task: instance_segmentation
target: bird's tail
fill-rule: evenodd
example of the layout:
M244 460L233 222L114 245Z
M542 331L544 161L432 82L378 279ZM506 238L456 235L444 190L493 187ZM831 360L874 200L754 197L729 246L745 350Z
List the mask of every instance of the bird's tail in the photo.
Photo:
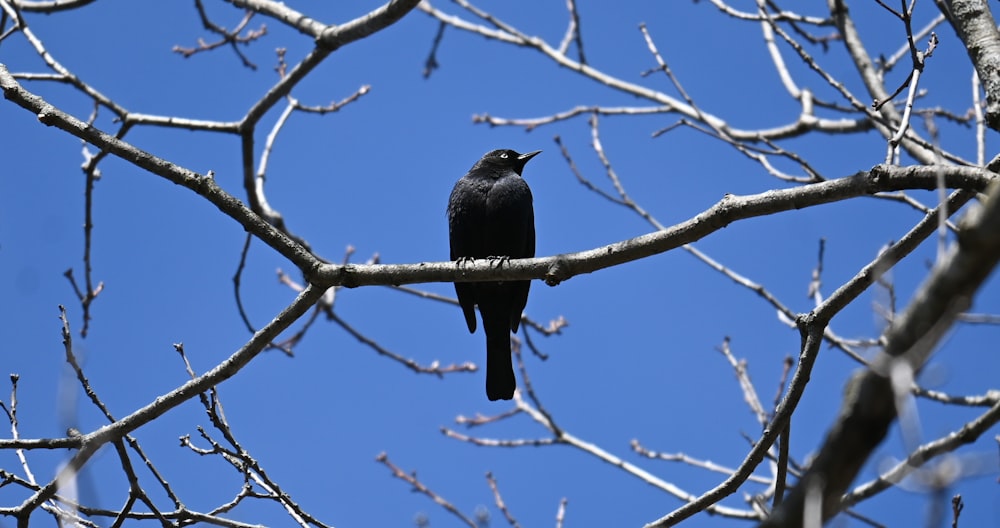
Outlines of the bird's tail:
M483 324L486 335L487 347L486 390L489 400L508 400L512 399L516 384L512 363L511 353L509 316L506 312L501 310L498 314L483 312Z

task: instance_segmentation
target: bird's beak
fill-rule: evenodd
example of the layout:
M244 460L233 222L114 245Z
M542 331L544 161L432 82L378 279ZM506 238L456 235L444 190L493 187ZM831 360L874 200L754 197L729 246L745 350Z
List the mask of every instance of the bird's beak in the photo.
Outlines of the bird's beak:
M525 163L532 158L543 151L539 150L519 155L517 159L523 163L521 164Z

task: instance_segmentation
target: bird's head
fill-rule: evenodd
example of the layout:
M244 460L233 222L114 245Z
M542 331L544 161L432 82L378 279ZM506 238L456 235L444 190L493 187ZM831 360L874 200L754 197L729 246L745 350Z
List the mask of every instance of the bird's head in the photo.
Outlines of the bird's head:
M524 167L529 160L541 152L540 150L522 154L510 149L498 149L486 153L480 160L479 164L486 164L506 168L510 168L520 175Z

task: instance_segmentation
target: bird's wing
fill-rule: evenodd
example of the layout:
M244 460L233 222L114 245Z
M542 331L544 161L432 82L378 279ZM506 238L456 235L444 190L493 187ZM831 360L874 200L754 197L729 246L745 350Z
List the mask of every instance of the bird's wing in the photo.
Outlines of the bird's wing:
M477 325L475 310L476 298L476 283L468 283L456 282L454 284L459 303L462 309L470 333L474 333L476 329Z

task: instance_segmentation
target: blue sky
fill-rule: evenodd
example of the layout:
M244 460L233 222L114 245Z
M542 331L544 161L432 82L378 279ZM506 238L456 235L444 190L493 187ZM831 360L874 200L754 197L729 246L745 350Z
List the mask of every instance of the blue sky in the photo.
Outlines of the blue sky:
M486 150L544 150L523 172L534 193L538 256L590 249L652 231L642 219L578 185L552 138L559 134L586 175L609 191L584 117L532 130L472 124L472 114L535 118L581 105L645 105L553 64L539 54L448 29L431 79L420 76L438 23L416 10L396 25L337 51L292 93L305 104L328 104L371 84L371 93L332 115L294 114L282 130L267 173L268 200L320 256L338 262L350 244L359 262L377 253L387 264L442 260L449 256L444 208L452 185ZM187 380L173 343L183 342L196 373L212 368L250 338L237 313L231 286L244 238L243 228L191 192L116 159L105 160L94 197L93 277L106 287L93 305L90 335L80 339L82 311L63 272L82 274L84 177L80 142L9 103L0 104L0 342L0 370L19 373L19 433L25 438L62 436L68 424L89 432L105 423L80 392L64 362L57 305L66 305L78 353L92 385L117 417L126 415ZM375 353L334 324L320 320L291 357L268 351L218 390L236 437L305 510L334 526L408 526L421 513L435 526L459 526L455 519L374 462L381 452L468 514L483 504L498 527L504 523L483 475L491 470L511 511L526 526L551 525L560 499L568 498L567 526L640 526L681 505L679 501L605 463L564 446L507 449L478 447L443 437L440 426L499 439L546 437L526 416L466 431L454 417L505 412L511 405L486 401L483 373L421 376ZM736 466L760 431L718 346L727 335L737 358L745 358L765 404L774 396L784 356L796 356L800 338L756 295L679 250L549 286L534 282L526 313L542 324L563 315L570 324L558 337L531 336L550 359L526 358L540 400L566 430L697 495L724 477L678 464L646 461L628 449L633 438L648 448ZM311 40L261 16L269 34L243 50L260 68L251 72L226 48L184 59L170 49L212 39L188 3L104 1L70 13L26 18L55 60L132 112L234 122L275 82L275 48L284 47L292 64L310 50ZM643 21L685 88L706 110L741 128L765 128L793 121L799 110L782 91L756 25L726 18L708 3L648 1L614 6L579 3L588 62L608 74L674 94L665 76L639 77L655 65L636 26ZM920 219L920 213L900 204L864 198L738 222L696 244L700 250L762 285L797 312L813 308L806 294L820 238L827 240L822 292L828 295ZM666 226L689 219L728 194L749 194L788 187L727 146L686 128L652 139L674 116L602 117L600 139L630 195ZM380 287L339 291L337 314L385 348L423 363L483 362L484 336L468 334L459 309ZM179 447L177 438L210 425L198 401L190 401L135 434L189 507L204 511L230 499L239 489L241 478L227 466ZM221 186L243 199L237 136L140 126L125 137L139 147L200 173L212 170ZM974 396L997 388L996 326L961 326L953 331L925 374L927 387ZM835 414L845 380L858 365L835 349L823 349L793 426L792 455L801 462L817 448ZM785 141L829 178L847 176L881 162L886 144L876 133ZM962 113L969 107L971 66L950 29L942 26L940 45L923 76L924 102ZM295 296L274 274L292 265L256 241L243 276L243 299L252 322L261 327ZM961 526L1000 525L995 429L960 454L982 454L985 474L954 485L967 501ZM521 1L482 6L525 31L557 44L566 27L565 3ZM112 450L97 455L80 480L82 498L105 508L119 508L127 488ZM929 497L893 489L858 510L889 527L921 525ZM852 12L873 55L892 54L904 40L901 24L873 5L859 1ZM870 291L832 321L834 330L846 337L875 338L881 330ZM923 441L942 436L983 411L920 401ZM900 307L906 304L935 257L930 240L892 272ZM0 61L13 72L45 71L41 61L17 34L0 43ZM93 105L62 84L25 82L25 87L83 119ZM380 5L372 2L295 6L323 22L344 23ZM838 42L815 56L858 95L864 94ZM238 507L232 517L246 522L286 526L289 519L273 503ZM942 145L969 159L976 158L971 130L941 122ZM879 465L906 452L895 430L858 479L869 481ZM830 100L836 96L784 49L798 81ZM46 480L66 453L28 453L37 478ZM995 276L977 299L975 312L1000 313ZM209 5L216 23L232 27L242 15L228 5ZM261 124L256 155L281 110L280 105ZM692 526L727 526L741 522L700 515ZM23 492L0 487L0 505L18 504ZM917 27L936 15L929 4L919 6ZM452 296L450 284L427 284L420 289ZM110 113L101 111L95 126L113 130ZM907 75L903 66L889 73L893 87ZM19 469L11 453L3 454L1 468ZM744 508L742 490L723 504ZM912 196L933 204L932 194L916 192Z

